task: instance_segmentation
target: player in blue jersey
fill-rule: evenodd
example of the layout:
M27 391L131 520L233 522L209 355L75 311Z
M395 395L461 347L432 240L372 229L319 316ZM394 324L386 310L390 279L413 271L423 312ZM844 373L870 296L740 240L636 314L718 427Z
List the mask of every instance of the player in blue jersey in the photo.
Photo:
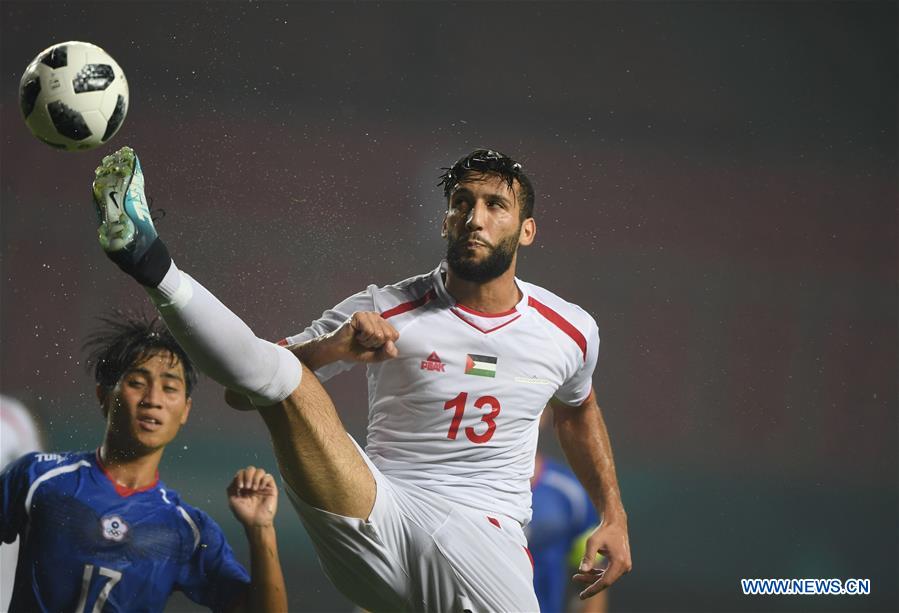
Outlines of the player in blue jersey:
M196 376L192 363L161 322L121 316L105 320L105 328L89 340L97 394L106 423L104 439L98 450L70 453L30 453L10 465L0 476L0 538L5 544L19 537L21 542L10 611L107 611L163 611L170 593L180 590L194 601L216 611L286 611L286 592L279 562L273 521L277 505L277 492L272 475L251 466L238 472L228 488L229 506L247 534L251 553L251 575L237 562L220 528L207 514L187 504L158 478L158 467L166 447L187 420Z
M541 613L555 613L574 609L579 613L605 613L607 609L607 591L602 592L595 597L582 601L575 607L568 607L573 595L570 582L571 573L578 567L586 536L598 526L599 520L589 496L570 469L558 462L539 453L536 457L535 472L532 482L532 518L526 529L529 546L534 565L534 585Z

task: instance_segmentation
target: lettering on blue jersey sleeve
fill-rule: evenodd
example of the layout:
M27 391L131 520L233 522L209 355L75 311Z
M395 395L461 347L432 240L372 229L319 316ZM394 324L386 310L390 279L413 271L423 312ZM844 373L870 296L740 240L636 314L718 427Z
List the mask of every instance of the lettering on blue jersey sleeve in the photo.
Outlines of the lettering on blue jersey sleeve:
M213 519L201 511L185 505L185 509L200 535L199 542L189 563L183 569L178 586L190 599L215 611L227 610L247 590L250 580L248 573L235 558L232 550L220 528Z

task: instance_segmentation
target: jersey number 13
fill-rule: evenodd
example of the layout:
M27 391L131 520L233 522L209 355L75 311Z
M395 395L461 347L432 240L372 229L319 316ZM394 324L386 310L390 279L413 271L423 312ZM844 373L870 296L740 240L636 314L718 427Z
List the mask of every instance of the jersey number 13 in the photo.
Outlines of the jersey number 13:
M465 434L472 443L481 444L488 442L492 437L496 429L495 418L499 415L501 408L499 401L494 397L489 395L477 398L473 404L476 409L489 409L489 413L481 414L481 421L488 425L483 432L479 433L471 426L465 428ZM468 397L468 392L462 392L444 404L444 410L455 409L447 435L448 439L455 440L457 436L463 416Z

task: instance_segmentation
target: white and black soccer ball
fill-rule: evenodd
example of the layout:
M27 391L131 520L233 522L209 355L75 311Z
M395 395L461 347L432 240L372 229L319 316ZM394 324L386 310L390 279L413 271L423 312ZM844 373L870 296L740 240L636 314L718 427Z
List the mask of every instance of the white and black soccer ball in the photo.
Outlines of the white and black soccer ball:
M98 46L86 42L70 41L54 45L41 52L25 70L20 83L20 104L26 124L36 137L51 146L71 151L92 149L108 141L120 128L127 112L129 101L128 85L123 71L111 56Z

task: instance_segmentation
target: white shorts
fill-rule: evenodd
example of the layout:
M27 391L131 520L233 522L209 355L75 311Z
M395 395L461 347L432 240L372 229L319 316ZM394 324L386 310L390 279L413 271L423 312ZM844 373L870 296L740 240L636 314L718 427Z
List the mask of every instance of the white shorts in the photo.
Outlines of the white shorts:
M539 609L533 586L533 567L525 536L518 522L504 516L489 516L485 512L460 506L432 493L382 474L359 448L376 481L377 491L374 506L368 520L341 516L307 505L285 482L284 487L311 538L325 572L337 588L355 604L370 611L499 612L535 612Z

